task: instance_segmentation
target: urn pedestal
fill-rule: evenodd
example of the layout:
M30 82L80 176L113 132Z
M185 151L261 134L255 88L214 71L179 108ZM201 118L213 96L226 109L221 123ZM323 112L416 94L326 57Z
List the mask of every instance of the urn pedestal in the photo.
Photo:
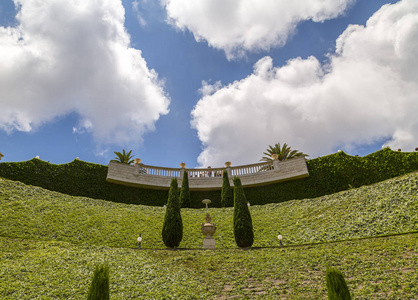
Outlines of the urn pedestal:
M211 218L208 212L206 215L206 223L202 223L201 226L202 233L206 236L203 240L203 248L206 249L214 249L216 248L216 244L215 239L211 236L215 233L216 229L216 224L212 223L210 223Z

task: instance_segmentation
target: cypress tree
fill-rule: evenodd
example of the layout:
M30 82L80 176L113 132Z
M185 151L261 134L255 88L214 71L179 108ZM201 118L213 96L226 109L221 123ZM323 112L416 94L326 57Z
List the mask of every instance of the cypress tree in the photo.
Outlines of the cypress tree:
M232 189L229 182L228 173L225 169L223 172L223 182L221 196L221 206L224 207L232 207L234 204L234 197Z
M166 246L171 248L178 247L182 239L183 235L183 227L180 209L181 211L178 192L178 186L177 179L173 178L171 182L166 210L162 232L163 241Z
M182 186L180 195L180 199L181 207L185 208L189 208L191 205L190 193L189 189L188 174L187 170L184 170L183 178L182 182Z
M328 293L328 299L331 300L351 300L351 298L349 290L345 280L341 272L338 270L334 268L327 267L326 274L326 282Z
M103 264L105 265L97 265L95 269L92 282L89 291L88 295L87 300L109 300L109 268L107 264Z
M251 247L254 241L254 237L252 221L251 215L248 207L246 199L241 182L240 178L236 177L234 179L234 216L233 220L235 241L236 241L238 247Z

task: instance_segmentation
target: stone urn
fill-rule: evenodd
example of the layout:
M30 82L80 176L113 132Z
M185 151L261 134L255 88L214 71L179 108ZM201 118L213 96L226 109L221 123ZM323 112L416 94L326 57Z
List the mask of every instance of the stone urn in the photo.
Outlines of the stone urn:
M207 223L201 223L201 230L205 237L203 240L203 248L208 249L214 249L216 248L216 244L215 239L211 236L215 233L216 229L216 224L212 223L210 223L211 219L211 218L208 212L205 219Z
M186 163L182 162L181 161L180 166L181 168L185 168L186 167Z
M228 167L232 166L231 165L231 162L227 161L229 162L225 162L225 166Z
M140 158L135 158L134 161L134 165L136 165L140 164L141 160Z

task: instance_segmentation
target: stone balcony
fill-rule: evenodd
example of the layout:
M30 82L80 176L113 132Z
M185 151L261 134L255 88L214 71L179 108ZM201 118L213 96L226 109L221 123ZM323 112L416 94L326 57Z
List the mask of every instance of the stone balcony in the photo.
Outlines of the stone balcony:
M181 187L184 169L189 172L189 188L191 191L196 190L218 190L222 189L222 172L227 169L231 186L233 186L232 180L234 176L240 177L242 185L246 187L260 186L278 182L303 178L309 176L307 165L304 157L300 157L280 162L276 160L273 161L233 167L213 168L199 168L195 169L181 168L170 168L151 166L138 163L131 165L111 161L108 166L107 181L113 183L129 186L154 189L159 189L168 190L170 186L172 177L177 177L179 187Z

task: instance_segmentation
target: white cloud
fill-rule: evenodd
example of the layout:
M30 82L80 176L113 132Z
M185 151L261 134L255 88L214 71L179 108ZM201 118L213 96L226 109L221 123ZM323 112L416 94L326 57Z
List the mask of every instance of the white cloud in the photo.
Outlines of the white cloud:
M186 29L193 33L197 41L206 40L211 47L224 50L229 59L241 57L248 51L268 50L272 47L283 46L289 37L293 34L298 23L307 20L318 22L334 18L342 14L354 0L271 0L267 1L253 0L244 1L240 0L201 0L197 1L181 0L161 0L166 9L169 23L182 30Z
M338 38L336 53L330 56L329 64L323 66L314 56L307 59L295 58L282 67L274 67L271 57L265 57L255 64L253 74L241 80L220 88L213 94L203 95L192 112L192 124L197 130L204 149L198 160L201 165L221 166L225 161L232 161L234 165L259 161L266 147L277 142L285 143L314 157L330 153L341 147L354 149L360 145L389 139L388 145L393 149L400 148L405 151L412 151L418 144L418 40L418 0L405 0L392 5L385 5L370 18L365 27L352 25Z
M132 2L132 8L133 12L134 12L139 24L142 26L146 26L147 24L147 23L143 17L141 11L140 12L141 8L140 5L142 4L138 1L136 0Z
M130 37L124 27L124 9L120 0L79 0L67 1L63 0L27 1L15 0L15 5L21 7L17 17L18 27L0 27L0 129L9 132L15 130L30 131L42 124L62 115L75 112L80 116L80 122L74 132L89 130L100 142L118 143L141 142L144 132L152 130L160 115L168 113L169 100L166 95L155 71L149 69L139 50L130 47Z

